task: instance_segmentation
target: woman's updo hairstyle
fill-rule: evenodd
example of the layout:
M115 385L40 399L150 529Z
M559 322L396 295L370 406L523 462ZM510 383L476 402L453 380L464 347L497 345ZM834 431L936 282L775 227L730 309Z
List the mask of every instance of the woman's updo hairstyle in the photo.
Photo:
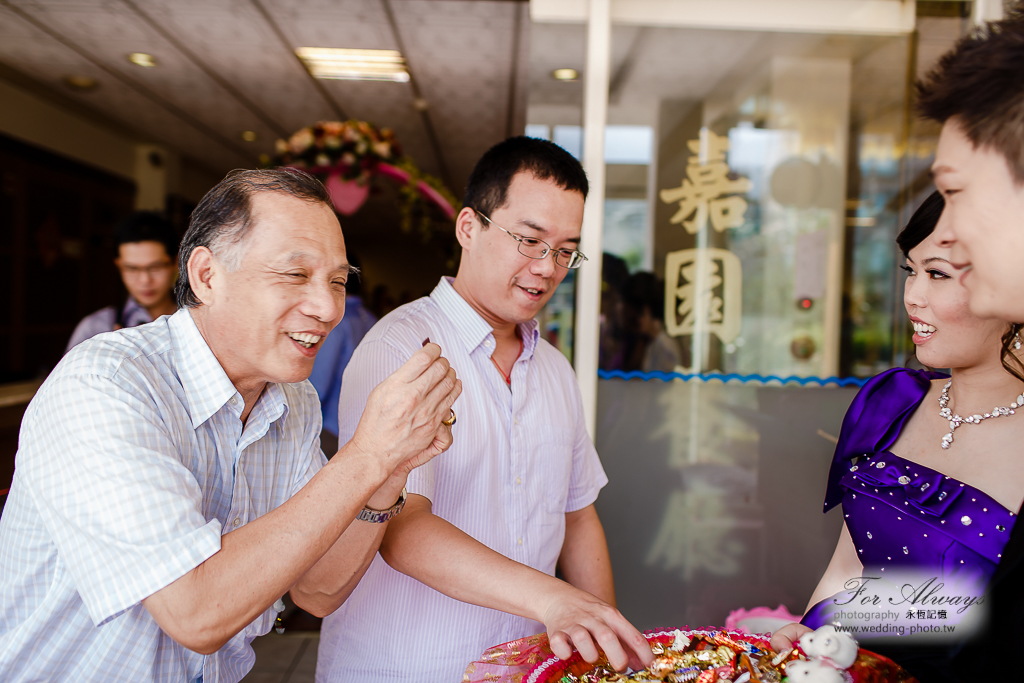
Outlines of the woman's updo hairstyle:
M944 208L944 200L940 192L936 191L926 198L897 237L896 241L904 256L909 258L909 252L929 237L934 231ZM1019 323L1011 323L1002 337L1001 361L1005 370L1024 383L1024 365L1013 351L1019 333L1023 326Z
M929 195L913 215L902 231L897 236L896 241L905 258L908 257L911 250L920 244L933 233L944 208L944 200L940 192L936 191Z

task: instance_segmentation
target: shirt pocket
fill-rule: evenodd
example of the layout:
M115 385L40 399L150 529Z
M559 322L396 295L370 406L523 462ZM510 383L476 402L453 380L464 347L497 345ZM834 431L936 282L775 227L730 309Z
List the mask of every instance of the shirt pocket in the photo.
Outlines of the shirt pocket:
M539 508L549 515L564 515L570 486L573 465L572 432L568 427L554 424L545 424L535 431L535 437L530 449L531 458L529 476L539 482L538 489L540 497Z

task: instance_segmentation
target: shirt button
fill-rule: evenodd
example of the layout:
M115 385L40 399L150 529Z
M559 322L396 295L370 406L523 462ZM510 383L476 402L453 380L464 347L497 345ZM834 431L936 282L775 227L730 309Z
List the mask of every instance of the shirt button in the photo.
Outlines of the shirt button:
M232 405L236 405L237 401L235 397L231 397L233 398L230 398L229 403Z
M490 340L486 340L484 343L485 347L489 348L492 346L492 342Z
M521 484L521 479L522 478L518 477L516 479L516 485Z
M240 518L238 518L236 517L233 521L233 525L236 527L240 526L241 522Z
M523 540L524 539L520 538L518 540L518 545L523 545Z
M516 417L514 420L514 423L517 427L518 423L518 419Z

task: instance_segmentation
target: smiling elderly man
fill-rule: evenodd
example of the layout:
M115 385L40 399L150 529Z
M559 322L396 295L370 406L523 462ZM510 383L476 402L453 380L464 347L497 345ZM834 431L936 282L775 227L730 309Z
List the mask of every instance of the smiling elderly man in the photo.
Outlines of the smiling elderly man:
M335 610L351 592L377 550L388 519L401 511L406 474L451 445L450 409L462 386L435 344L418 350L370 394L355 434L327 464L319 446L321 419L316 393L306 380L322 340L342 317L348 266L341 230L322 184L302 172L233 171L197 206L180 251L179 313L142 326L101 335L74 348L45 382L27 410L22 427L14 481L0 524L0 669L4 681L238 681L254 664L250 640L272 628L279 598L289 591L297 604L320 616Z

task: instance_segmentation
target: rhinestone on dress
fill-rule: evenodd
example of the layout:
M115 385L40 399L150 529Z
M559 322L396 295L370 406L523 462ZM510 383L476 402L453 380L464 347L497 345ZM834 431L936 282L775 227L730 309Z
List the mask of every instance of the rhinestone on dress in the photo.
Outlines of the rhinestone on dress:
M879 462L875 464L875 467L879 469L883 469L886 465L885 462Z
M941 501L946 497L947 497L948 493L944 491L939 493L938 500Z
M866 535L868 539L872 539L873 537L871 533L872 532L867 532Z
M930 483L925 482L920 488L921 491L924 491L930 488Z
M858 466L856 465L855 465L851 467L849 471L854 472L858 470Z
M1003 532L1005 531L1005 527L1002 525L997 525L996 528L998 531Z
M972 519L969 516L966 515L962 516L960 521L964 526L968 526L972 523Z
M906 485L910 483L911 481L910 477L909 477L905 475L899 477L898 482L902 485Z
M905 546L904 545L903 550L904 554L909 554L908 548Z

